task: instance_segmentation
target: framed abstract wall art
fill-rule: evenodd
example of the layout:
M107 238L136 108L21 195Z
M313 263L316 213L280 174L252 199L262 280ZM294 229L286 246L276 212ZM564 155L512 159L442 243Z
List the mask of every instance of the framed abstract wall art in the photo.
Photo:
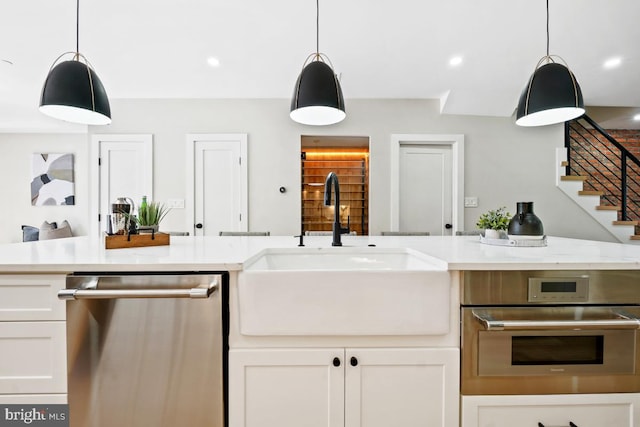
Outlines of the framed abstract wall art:
M74 159L72 153L34 153L32 160L31 202L32 206L59 205L75 205L74 173Z

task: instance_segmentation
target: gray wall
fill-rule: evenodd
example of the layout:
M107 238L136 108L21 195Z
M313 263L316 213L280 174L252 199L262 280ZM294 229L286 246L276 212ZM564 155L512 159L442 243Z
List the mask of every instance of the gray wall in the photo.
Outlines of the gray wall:
M112 101L113 123L106 127L91 127L89 133L151 133L154 140L154 198L160 202L170 198L185 198L185 133L247 133L249 153L249 230L270 230L273 235L293 235L300 230L300 171L299 156L301 135L365 136L370 138L370 233L375 234L390 228L390 159L390 136L397 133L465 134L465 195L479 197L479 208L465 208L465 229L474 229L479 213L505 205L513 213L517 201L534 201L536 213L544 222L546 234L607 241L614 241L612 236L555 187L555 148L563 145L563 129L561 125L539 128L523 128L515 126L512 118L440 115L438 102L430 100L347 100L348 117L342 123L327 127L312 127L296 124L288 118L289 99L238 100L116 100ZM11 184L3 187L0 194L12 207L0 223L0 242L20 241L19 225L25 223L39 225L44 219L55 220L69 219L74 230L85 235L89 229L88 148L89 135L6 134L0 136L0 179ZM30 153L39 152L76 152L76 206L40 208L30 206L29 189L30 173ZM163 224L163 230L186 230L185 210L173 209ZM289 190L283 195L278 190L282 185Z

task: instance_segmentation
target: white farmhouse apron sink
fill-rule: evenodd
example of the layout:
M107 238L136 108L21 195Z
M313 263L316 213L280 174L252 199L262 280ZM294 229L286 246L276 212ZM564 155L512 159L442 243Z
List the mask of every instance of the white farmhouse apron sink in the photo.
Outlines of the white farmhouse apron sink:
M407 249L395 249L342 247L330 248L266 249L248 261L239 275L238 288L240 331L242 335L284 335L349 336L362 335L440 335L449 333L450 281L446 266L439 261Z

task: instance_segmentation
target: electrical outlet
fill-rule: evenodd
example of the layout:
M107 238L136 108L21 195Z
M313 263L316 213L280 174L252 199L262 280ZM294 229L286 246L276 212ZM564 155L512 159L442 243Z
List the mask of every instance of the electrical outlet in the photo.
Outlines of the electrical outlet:
M184 199L168 199L165 205L169 208L184 209L185 205L185 203Z
M465 197L464 200L464 206L467 207L478 207L478 198L476 197Z

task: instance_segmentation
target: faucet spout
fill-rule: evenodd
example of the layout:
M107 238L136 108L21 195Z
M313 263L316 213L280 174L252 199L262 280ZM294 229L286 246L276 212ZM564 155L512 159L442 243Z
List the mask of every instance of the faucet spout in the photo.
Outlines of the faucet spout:
M332 187L335 194L334 215L334 221L332 227L332 233L333 237L332 242L332 246L342 246L341 239L341 234L350 232L349 225L345 228L340 225L340 198L339 181L337 176L334 172L330 172L327 176L325 183L324 202L325 206L331 206L331 199Z
M325 183L324 202L324 206L331 206L332 185L335 189L336 205L339 205L340 194L338 176L333 172L331 172L327 175Z

